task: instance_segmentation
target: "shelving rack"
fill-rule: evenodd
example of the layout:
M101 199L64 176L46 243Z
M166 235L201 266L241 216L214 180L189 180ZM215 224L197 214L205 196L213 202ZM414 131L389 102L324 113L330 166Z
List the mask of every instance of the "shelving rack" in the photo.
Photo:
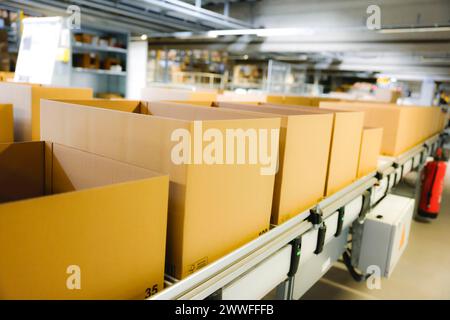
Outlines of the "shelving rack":
M127 69L128 40L129 36L127 33L106 32L97 29L87 28L80 30L73 30L71 33L71 60L70 64L71 68L71 86L85 86L87 84L94 89L94 94L97 95L101 93L116 93L125 97L126 93ZM108 57L114 57L119 59L123 66L122 71L118 71L99 69L81 68L73 65L74 55L78 53L95 53L99 55L101 59ZM124 48L108 46L96 45L78 42L75 39L75 33L85 33L92 34L96 36L111 36L117 38L119 42L123 43L126 47Z
M101 93L116 93L122 96L126 96L127 80L128 76L127 69L128 48L129 34L105 31L91 28L84 28L80 30L68 30L68 37L67 41L68 59L64 61L58 61L55 68L53 81L55 84L76 87L89 87L93 88L95 96ZM80 53L94 53L99 55L101 59L108 57L113 57L118 58L123 66L122 71L76 67L74 64L74 55ZM111 36L116 38L127 47L124 48L108 46L96 45L75 41L75 33L85 33L97 36Z
M211 299L219 300L234 299L262 299L272 292L280 299L298 299L327 272L340 257L347 247L348 234L352 225L363 223L365 214L390 192L401 180L404 176L413 170L420 170L429 155L442 143L443 135L436 135L420 145L397 157L386 157L380 158L378 171L358 180L346 188L322 201L315 207L300 214L283 224L272 228L269 232L186 278L180 281L166 276L167 289L148 299L162 300Z

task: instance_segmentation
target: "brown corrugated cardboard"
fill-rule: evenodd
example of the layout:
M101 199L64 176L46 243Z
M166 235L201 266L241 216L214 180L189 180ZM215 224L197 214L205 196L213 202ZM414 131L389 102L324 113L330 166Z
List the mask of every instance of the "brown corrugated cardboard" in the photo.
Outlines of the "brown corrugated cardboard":
M193 120L201 120L203 132L211 128L223 134L229 129L265 129L278 131L280 124L280 118L259 118L230 111L194 106L180 106L180 104L135 102L137 112L122 112L125 101L106 102L92 101L67 102L59 101L42 101L41 116L42 137L60 143L106 156L170 175L170 188L167 268L168 272L177 277L182 278L255 238L269 227L275 172L268 175L262 175L262 169L267 166L260 163L231 164L183 163L175 163L172 154L180 141L173 138L174 132L186 132L191 136L196 137L198 133L198 123ZM278 136L274 142L269 135L270 143L278 152ZM276 166L277 154L270 153ZM188 146L194 146L198 138L194 138ZM93 104L103 108L93 108ZM203 147L207 142L199 142Z
M12 105L11 105L5 104L7 105L0 105L0 143L9 142L13 142L14 140L14 130L13 109Z
M331 114L334 116L332 140L327 177L327 183L325 195L329 196L347 186L356 180L364 119L364 112L354 112L330 110L300 106L291 106L267 104L262 104L269 106L305 112L313 114Z
M308 97L300 96L286 95L283 100L283 104L291 105L310 106L311 106L311 99Z
M280 104L284 103L284 96L280 95L274 95L270 94L266 96L266 100L265 102L269 103Z
M40 135L39 131L40 117L39 107L40 103L40 99L87 99L92 98L93 94L92 89L82 88L68 88L45 86L18 83L0 82L0 103L7 103L13 105L14 115L14 133L15 141L35 141L39 140Z
M329 114L314 114L293 110L264 106L230 103L217 103L216 105L221 108L262 112L282 117L282 128L280 134L280 164L275 183L274 198L272 208L272 224L280 224L318 203L324 197L333 122L333 116Z
M358 178L362 177L377 170L378 162L378 158L381 152L381 147L383 136L383 128L371 128L365 127L363 131L361 144L361 148L358 167Z
M2 254L0 261L0 299L141 299L163 288L169 178L148 170L64 146L47 142L25 142L27 143L0 144L0 250Z

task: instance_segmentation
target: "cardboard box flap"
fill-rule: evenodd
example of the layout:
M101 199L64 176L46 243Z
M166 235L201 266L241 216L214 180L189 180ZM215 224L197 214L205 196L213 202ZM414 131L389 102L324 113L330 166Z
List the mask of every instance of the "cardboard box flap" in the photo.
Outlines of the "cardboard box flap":
M36 197L44 195L45 177L45 168L44 143L40 142L31 142L29 143L6 143L0 144L0 202L8 202Z
M49 99L51 100L58 101L64 103L76 105L80 105L101 108L114 110L133 113L138 113L147 114L147 109L146 104L139 101L129 100L120 100L100 99L78 100L73 100L65 99L61 100L55 99Z
M292 105L269 104L267 104L267 103L265 104L261 104L261 106L266 107L270 107L280 109L292 110L306 114L326 114L330 113L349 112L358 112L358 110L344 109L346 108L338 109L332 108L328 109L322 108L313 108L308 106Z
M14 133L15 141L40 141L40 113L39 108L41 99L49 98L60 99L88 99L93 97L93 91L89 88L75 88L37 85L35 84L0 82L0 103L8 103L14 105Z
M32 139L36 141L40 139L40 107L41 99L46 99L50 98L55 99L72 99L70 98L85 99L92 98L93 94L93 90L89 88L74 88L62 87L44 86L39 87L33 87L32 90L31 111L32 115Z
M154 177L162 175L153 171L128 164L97 155L85 152L72 148L58 144L53 144L52 160L52 193L59 193L86 189L139 180Z
M383 128L369 127L364 127L363 132L361 143L361 148L359 161L358 168L358 176L359 178L377 170L378 158L381 153L381 148L383 136Z
M254 105L244 104L230 103L226 103L220 102L222 103L217 103L217 106L221 107L234 109L239 110L243 110L259 112L275 114L288 116L291 115L303 115L312 114L307 110L303 110L299 108L298 109L294 108L290 108L289 106L281 106L269 104Z
M101 155L106 157L158 172L169 174L172 182L185 183L186 175L184 166L174 165L171 160L171 149L177 143L171 141L171 136L175 129L183 129L190 130L190 122L132 113L123 112L101 108L91 108L73 104L63 103L56 101L44 100L42 104L42 139Z
M114 184L144 179L162 175L156 172L71 148L62 145L42 142L26 142L23 143L0 144L0 202L5 202L33 198L47 194L67 192L93 188Z
M209 120L227 120L246 119L269 118L278 118L275 116L263 115L248 111L243 110L239 112L235 112L230 110L213 108L203 108L198 106L186 105L182 105L177 103L159 102L150 102L148 108L151 115L175 119L191 121L200 120L206 121Z

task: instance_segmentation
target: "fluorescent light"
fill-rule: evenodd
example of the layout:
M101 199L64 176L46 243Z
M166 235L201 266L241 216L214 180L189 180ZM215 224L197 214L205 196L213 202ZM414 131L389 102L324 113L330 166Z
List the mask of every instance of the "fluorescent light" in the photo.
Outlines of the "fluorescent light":
M413 27L407 28L409 27L401 28L386 28L378 30L379 33L383 33L387 34L392 33L390 34L399 33L406 33L427 32L439 32L450 31L450 27L446 26L438 27L440 26L434 26L432 27Z
M258 29L232 29L230 30L218 30L208 31L207 33L208 37L226 36L231 35L256 35Z

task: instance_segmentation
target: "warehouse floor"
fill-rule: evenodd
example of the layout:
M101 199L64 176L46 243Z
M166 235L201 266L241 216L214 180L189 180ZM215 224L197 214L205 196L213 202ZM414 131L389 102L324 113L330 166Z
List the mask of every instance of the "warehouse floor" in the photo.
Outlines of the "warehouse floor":
M365 282L359 284L353 280L343 265L337 264L314 286L304 295L301 299L450 299L450 210L450 170L447 170L441 213L437 220L427 223L413 221L408 247L390 278L382 280L381 289L368 289Z

